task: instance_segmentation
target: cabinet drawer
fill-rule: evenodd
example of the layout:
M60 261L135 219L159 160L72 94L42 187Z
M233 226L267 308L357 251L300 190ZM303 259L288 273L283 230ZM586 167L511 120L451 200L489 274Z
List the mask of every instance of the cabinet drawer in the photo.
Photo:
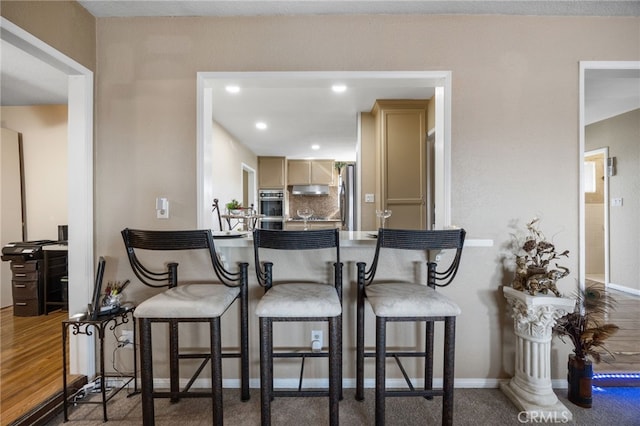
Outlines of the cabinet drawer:
M38 299L38 281L20 281L12 280L12 292L14 301L17 301L19 299Z
M11 266L11 271L16 272L35 271L39 269L38 266L39 261L32 261L20 262L12 261L10 266Z
M14 271L12 277L13 281L37 281L39 276L39 272L37 271Z
M15 300L14 303L13 310L14 316L36 316L40 315L39 305L37 299L25 299L23 300Z

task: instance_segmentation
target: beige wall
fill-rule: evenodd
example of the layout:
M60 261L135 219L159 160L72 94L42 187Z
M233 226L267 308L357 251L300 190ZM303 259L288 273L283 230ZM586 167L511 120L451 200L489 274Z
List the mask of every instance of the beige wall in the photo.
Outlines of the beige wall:
M95 31L96 19L75 1L31 1L24 0L18 1L2 0L0 15L66 55L70 57L90 70L95 71L96 56L95 45Z
M452 222L467 229L469 238L493 239L493 248L468 248L463 255L462 268L455 285L445 292L460 303L463 313L458 322L458 359L456 377L463 379L493 379L506 377L513 372L513 347L502 344L513 333L499 286L512 280L503 261L512 221L523 224L535 215L541 215L544 232L555 236L555 243L572 251L570 269L577 272L578 234L578 100L580 60L639 60L638 18L589 18L466 16L321 16L315 17L98 19L97 30L97 96L96 233L97 253L116 259L118 278L131 277L118 232L125 226L189 228L196 225L196 71L397 70L452 70ZM150 218L149 201L160 187L170 199L180 197L183 211L162 223ZM564 378L567 346L554 344L553 378ZM559 283L560 291L571 292L577 281L576 273ZM140 285L136 283L129 294L134 298Z
M640 185L640 108L618 116L589 125L585 130L585 150L591 150L604 147L609 147L609 156L616 158L616 175L609 178L609 199L616 198L622 198L624 204L620 207L610 206L609 211L610 237L610 283L627 288L636 292L640 292L640 220L640 200L638 196Z
M213 141L212 164L212 174L214 193L215 198L218 198L223 213L225 209L224 205L233 199L243 200L243 177L242 165L243 163L257 172L257 156L244 145L236 139L217 123L213 121L212 134Z
M19 106L0 108L2 126L22 133L24 158L25 180L27 240L49 239L57 240L58 234L57 226L67 224L68 199L67 170L67 105L40 105L23 107Z

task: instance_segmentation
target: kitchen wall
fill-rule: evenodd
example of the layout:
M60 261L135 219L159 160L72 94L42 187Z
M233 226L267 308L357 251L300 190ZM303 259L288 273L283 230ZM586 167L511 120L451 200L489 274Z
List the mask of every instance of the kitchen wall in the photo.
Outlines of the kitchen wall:
M213 147L211 152L212 160L212 183L214 196L219 199L219 204L223 213L225 210L225 204L233 199L243 202L243 195L245 188L247 175L243 171L243 164L247 165L257 172L257 156L216 122L212 122L212 129Z

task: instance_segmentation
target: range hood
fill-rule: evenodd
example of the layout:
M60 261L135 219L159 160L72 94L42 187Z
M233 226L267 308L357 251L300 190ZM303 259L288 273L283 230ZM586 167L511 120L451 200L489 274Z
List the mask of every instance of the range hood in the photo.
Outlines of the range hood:
M309 195L320 196L329 194L329 185L292 185L292 195Z

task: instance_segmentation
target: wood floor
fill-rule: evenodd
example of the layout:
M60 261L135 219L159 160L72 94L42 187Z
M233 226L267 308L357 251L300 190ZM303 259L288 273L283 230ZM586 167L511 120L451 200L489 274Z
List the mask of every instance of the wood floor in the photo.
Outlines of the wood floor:
M4 426L11 424L58 394L62 391L61 321L69 316L67 312L57 311L45 315L30 317L13 317L13 307L7 307L0 310L1 331L0 346L0 424ZM80 376L69 377L70 382Z
M616 324L619 328L618 332L611 337L606 342L606 349L611 353L602 353L602 361L598 364L594 364L594 371L602 373L609 372L640 372L640 297L614 290L608 290L606 294L615 301L614 309L607 314L606 322Z

